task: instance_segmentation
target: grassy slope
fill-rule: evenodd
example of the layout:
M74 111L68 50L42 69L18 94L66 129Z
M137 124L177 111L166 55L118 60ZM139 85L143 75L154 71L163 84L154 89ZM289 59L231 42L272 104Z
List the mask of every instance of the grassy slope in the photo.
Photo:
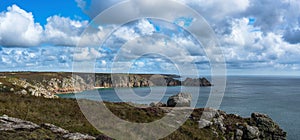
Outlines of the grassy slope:
M81 112L77 104L76 100L70 99L48 99L42 98L23 95L6 94L2 93L0 95L0 115L5 114L9 116L31 121L38 124L47 123L51 123L55 125L59 126L72 132L79 132L89 134L95 136L102 134L90 125ZM135 122L150 122L157 119L161 118L164 114L162 110L158 108L146 108L140 109L134 108L126 104L122 103L107 103L107 106L111 109L113 113L124 119ZM185 124L172 134L165 138L166 140L170 139L217 139L214 135L210 129L198 129L198 123L194 121L188 120ZM194 116L201 115L197 110L194 112ZM14 135L23 136L21 135L28 136L29 135L15 133ZM47 135L47 132L42 132L46 135ZM33 132L34 136L37 135ZM155 110L155 113L152 111Z

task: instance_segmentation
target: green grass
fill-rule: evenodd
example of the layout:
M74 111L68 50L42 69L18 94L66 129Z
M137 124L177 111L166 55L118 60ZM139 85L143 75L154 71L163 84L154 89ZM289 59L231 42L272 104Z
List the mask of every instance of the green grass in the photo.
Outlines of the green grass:
M18 118L33 122L39 124L46 123L50 123L58 126L68 130L72 132L78 132L88 134L94 136L100 135L102 133L98 131L89 123L81 112L77 103L75 99L48 99L37 97L30 96L26 95L20 95L0 93L0 115L5 114L9 116ZM136 108L124 103L106 103L107 107L116 115L123 119L134 122L145 123L153 121L159 119L164 116L164 110L157 108ZM180 140L191 139L219 139L213 134L211 129L199 129L197 121L188 120L184 125L163 140L172 140L176 139ZM39 130L39 132L33 132L30 134L30 138L39 137L45 140L48 136L51 139L56 136L52 136L47 130ZM15 136L12 138L21 138L26 135L25 139L29 138L26 132L23 133L17 132L15 133L2 133L2 138L4 134L5 136L10 137ZM201 114L201 108L193 112L194 116ZM99 102L89 101L93 104ZM43 136L38 136L39 133Z

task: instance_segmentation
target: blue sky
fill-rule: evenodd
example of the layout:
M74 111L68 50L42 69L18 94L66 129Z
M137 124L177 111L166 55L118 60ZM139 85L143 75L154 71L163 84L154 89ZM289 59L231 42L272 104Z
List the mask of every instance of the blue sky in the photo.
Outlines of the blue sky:
M202 47L190 33L186 32L184 28L193 25L194 18L189 16L178 16L183 13L179 10L174 10L174 15L178 15L172 23L160 20L145 18L131 22L119 28L107 38L103 46L99 46L99 41L107 36L110 30L115 27L114 23L107 25L97 25L96 29L89 33L89 42L82 48L75 47L81 39L81 35L95 17L106 9L123 0L28 0L1 0L0 5L0 71L72 71L73 62L87 63L96 59L96 72L110 72L114 57L118 55L122 56L122 63L118 72L122 72L122 65L130 65L130 72L143 73L179 73L173 61L180 65L191 63L195 64L201 74L205 75L210 73L209 61ZM233 75L299 75L300 69L300 10L300 3L296 0L283 1L279 0L242 0L238 1L232 0L225 1L219 0L212 0L208 2L204 0L174 0L189 6L201 14L207 21L214 31L218 39L226 61L228 74ZM160 0L144 1L133 0L138 5L134 7L146 7L150 4L159 4ZM168 56L151 54L139 56L142 52L153 52L168 51ZM130 9L122 9L124 15L137 14ZM161 7L151 11L160 12ZM155 37L156 33L165 37ZM143 42L141 47L140 42Z

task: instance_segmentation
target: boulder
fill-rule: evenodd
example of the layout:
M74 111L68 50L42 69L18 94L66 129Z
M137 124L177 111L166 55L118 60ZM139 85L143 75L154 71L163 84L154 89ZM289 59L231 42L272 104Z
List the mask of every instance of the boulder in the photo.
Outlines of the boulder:
M247 125L244 131L245 131L244 139L255 139L259 138L260 134L260 132L258 128L254 126L251 126Z
M179 93L179 94L169 97L169 98L167 102L167 106L170 107L190 107L191 105L192 98L191 94L187 93Z
M235 133L235 139L238 140L242 140L243 132L242 130L238 129L237 129Z
M200 130L201 128L205 128L211 126L213 123L210 121L204 119L200 119L200 121L198 121Z

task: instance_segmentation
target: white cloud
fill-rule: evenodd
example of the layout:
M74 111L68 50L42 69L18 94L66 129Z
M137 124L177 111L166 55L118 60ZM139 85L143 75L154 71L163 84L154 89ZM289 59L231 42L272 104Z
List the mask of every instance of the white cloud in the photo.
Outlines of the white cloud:
M142 35L152 35L155 30L154 26L147 20L145 19L141 19L143 20L140 20L137 26L141 32Z
M204 0L176 0L178 1L188 5L195 9L203 16L207 19L217 21L224 20L227 16L232 15L245 11L249 6L250 1L248 0L225 0L227 1L221 0L208 0L210 1Z
M94 60L101 57L105 56L105 54L102 54L94 48L89 48L85 47L87 48L77 48L75 54L74 52L73 60L78 61L89 61Z
M76 45L80 39L80 36L84 30L87 26L88 25L88 21L78 21L72 20L69 18L62 17L58 16L52 16L47 19L47 23L45 26L45 42L48 43L55 45L66 46L76 46Z
M40 25L40 24L34 22L34 18L32 14L32 13L24 11L16 5L13 5L9 7L8 6L7 11L0 13L0 45L5 46L19 46L23 47L32 46L37 46L41 41L43 29Z
M253 26L248 24L248 19L244 18L237 19L232 22L232 33L224 36L220 35L222 47L223 47L224 54L228 62L233 62L230 64L235 64L242 68L245 63L250 63L251 67L256 67L258 66L263 67L284 68L291 69L295 69L296 67L288 63L296 63L293 61L300 59L299 55L300 51L300 46L296 44L290 44L283 39L282 35L270 32L265 34Z

